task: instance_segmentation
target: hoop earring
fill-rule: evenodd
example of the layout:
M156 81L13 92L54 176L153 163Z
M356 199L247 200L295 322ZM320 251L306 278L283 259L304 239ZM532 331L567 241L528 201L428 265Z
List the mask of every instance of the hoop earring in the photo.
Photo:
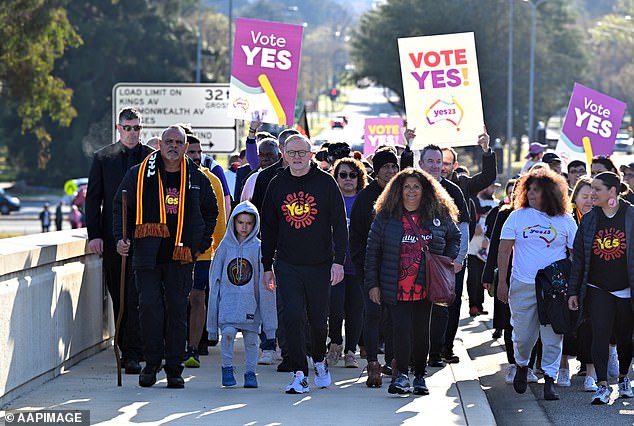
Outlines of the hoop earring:
M618 203L616 198L609 198L607 203L610 208L614 208L617 204Z

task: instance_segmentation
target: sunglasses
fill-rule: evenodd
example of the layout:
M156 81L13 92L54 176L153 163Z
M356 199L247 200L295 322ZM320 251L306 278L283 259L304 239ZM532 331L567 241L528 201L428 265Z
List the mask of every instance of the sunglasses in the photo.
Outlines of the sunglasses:
M349 177L351 178L349 179L354 179L358 177L359 174L356 172L339 172L338 175L338 177L342 179L346 179Z
M140 125L136 125L132 126L128 125L120 125L120 126L124 131L129 132L133 130L136 131L140 131L143 127Z

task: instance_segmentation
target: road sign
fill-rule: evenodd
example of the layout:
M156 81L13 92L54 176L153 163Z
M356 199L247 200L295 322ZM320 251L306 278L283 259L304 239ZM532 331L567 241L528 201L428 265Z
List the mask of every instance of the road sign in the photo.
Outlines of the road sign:
M207 83L203 84L151 83L118 83L113 88L113 129L116 123L118 111L123 108L128 106L137 108L143 116L143 129L140 136L144 142L153 137L159 137L165 128L176 123L191 123L195 135L200 139L205 151L212 153L230 153L236 151L237 145L236 121L228 116L229 84L223 84ZM113 134L113 141L118 140L118 132L114 129Z
M69 180L65 182L64 187L64 191L67 195L71 196L75 194L77 190L77 183L73 180Z

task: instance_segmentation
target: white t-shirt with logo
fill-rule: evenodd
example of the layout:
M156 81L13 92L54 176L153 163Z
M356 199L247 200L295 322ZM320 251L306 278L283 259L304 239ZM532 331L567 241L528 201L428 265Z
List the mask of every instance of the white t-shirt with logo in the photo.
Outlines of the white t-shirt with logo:
M558 216L550 216L533 208L527 207L512 212L503 226L500 239L505 240L514 240L512 276L522 282L529 283L534 282L538 270L543 268L554 262L567 257L566 248L572 248L577 227L573 217L569 214Z

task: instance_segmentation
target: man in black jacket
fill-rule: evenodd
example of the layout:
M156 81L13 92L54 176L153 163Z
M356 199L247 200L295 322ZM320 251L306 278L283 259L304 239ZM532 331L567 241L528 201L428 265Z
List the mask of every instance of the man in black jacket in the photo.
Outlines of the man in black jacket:
M307 316L310 329L311 349L315 373L315 386L326 387L332 383L325 359L327 331L327 318L331 286L338 284L344 277L343 265L347 248L348 232L343 197L333 177L319 169L310 159L312 154L310 141L304 135L292 135L287 141L285 156L289 166L283 170L270 182L261 211L262 221L262 258L264 284L273 289L278 285L278 291L284 310L288 356L294 375L293 381L286 389L287 393L308 393L307 375L306 338L303 325ZM273 273L273 261L275 257L275 268Z
M139 312L146 364L139 377L139 386L146 387L154 385L164 357L168 388L183 388L182 363L185 354L187 331L187 312L188 296L192 288L193 261L210 247L212 234L218 215L217 203L210 182L193 161L185 157L188 146L185 130L178 126L171 126L163 132L159 145L160 149L149 156L139 165L130 169L122 181L113 205L113 228L119 254L127 257L132 242L134 246L132 264L139 295ZM131 237L123 240L120 195L122 190L128 190L127 224Z
M288 128L282 131L278 137L278 146L281 157L278 161L266 168L260 171L257 177L251 201L256 207L262 215L262 207L265 195L269 184L279 171L284 170L288 165L284 156L285 146L287 139L294 135L300 134L297 130ZM286 344L286 334L285 323L283 318L284 310L279 293L277 298L278 322L277 339L281 351L282 361L277 367L277 372L293 372L288 356ZM267 335L266 347L270 347L271 343Z
M116 251L116 244L113 236L112 221L113 216L112 203L117 189L122 179L130 167L139 163L154 150L141 144L139 138L141 127L141 115L135 108L125 108L120 111L116 127L120 136L120 140L97 151L94 156L89 176L85 205L85 213L90 251L103 257L103 272L106 285L112 301L115 319L118 315L120 307L119 295L120 291L121 258ZM128 275L125 285L125 302L123 318L119 335L119 342L126 374L140 374L141 368L139 361L143 351L139 328L136 287Z

